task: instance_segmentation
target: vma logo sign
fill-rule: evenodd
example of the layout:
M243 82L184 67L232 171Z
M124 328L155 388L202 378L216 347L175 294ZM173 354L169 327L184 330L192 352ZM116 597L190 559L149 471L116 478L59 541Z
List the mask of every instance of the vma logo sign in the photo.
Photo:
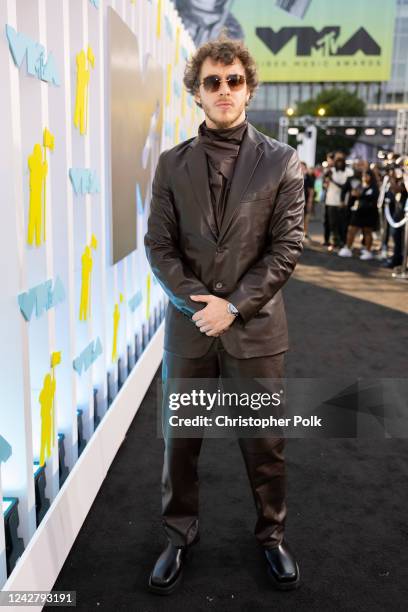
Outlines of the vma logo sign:
M378 44L368 33L363 27L359 28L342 46L337 42L341 32L340 26L327 26L319 31L312 27L306 26L304 27L284 27L276 32L271 27L256 27L256 34L270 50L274 54L278 54L286 44L294 38L296 38L296 52L297 56L311 56L312 49L322 51L324 56L348 56L353 55L358 51L362 51L365 55L377 56L381 55L381 48Z

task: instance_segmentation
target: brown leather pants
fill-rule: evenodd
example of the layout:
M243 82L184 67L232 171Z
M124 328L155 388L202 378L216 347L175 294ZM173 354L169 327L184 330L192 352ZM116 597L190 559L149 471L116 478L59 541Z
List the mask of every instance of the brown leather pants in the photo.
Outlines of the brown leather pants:
M267 548L278 546L283 539L286 514L285 494L286 490L286 481L284 451L285 439L278 437L267 437L263 438L239 438L239 444L245 462L258 516L255 528L255 535L261 545ZM203 438L178 438L168 436L165 440L165 450L162 480L162 514L166 533L175 546L181 546L192 543L198 531L199 487L197 467ZM206 356L195 359L187 359L165 351L163 359L162 373L164 397L167 378L219 378L283 378L284 360L284 353L268 356L243 359L234 358L224 350L220 340L216 339ZM163 402L163 416L167 414L168 406Z

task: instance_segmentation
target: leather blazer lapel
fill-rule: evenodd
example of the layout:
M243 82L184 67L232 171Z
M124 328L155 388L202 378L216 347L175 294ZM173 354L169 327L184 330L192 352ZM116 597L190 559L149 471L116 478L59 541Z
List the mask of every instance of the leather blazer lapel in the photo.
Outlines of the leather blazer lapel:
M201 208L204 218L207 223L215 241L217 240L217 229L211 199L208 177L208 172L206 156L202 147L196 146L197 139L191 143L187 157L187 170L190 180L192 192Z
M235 167L229 195L226 205L220 230L219 240L221 241L227 231L233 217L239 207L243 195L263 154L262 142L258 137L256 132L249 123L248 128L241 144L239 153Z

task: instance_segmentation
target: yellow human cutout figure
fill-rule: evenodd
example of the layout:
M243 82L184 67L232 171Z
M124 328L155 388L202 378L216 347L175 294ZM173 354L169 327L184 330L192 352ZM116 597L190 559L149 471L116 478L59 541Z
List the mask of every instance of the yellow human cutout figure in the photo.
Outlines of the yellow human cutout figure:
M150 303L151 283L151 277L150 273L148 273L146 283L146 291L147 295L146 302L146 319L149 320L150 316Z
M165 99L166 106L170 106L171 96L172 75L172 65L168 63L167 67L167 71L166 92L166 101Z
M179 26L178 26L176 30L176 34L175 51L175 65L177 65L179 60L180 44L180 32L181 30Z
M157 9L157 15L156 34L157 38L160 38L161 32L161 19L162 5L161 0L158 0Z
M51 447L55 444L54 425L55 421L54 416L54 401L56 386L56 382L54 376L49 373L47 373L44 378L43 387L39 396L39 400L41 407L41 436L40 459L40 466L44 465L45 460L51 455Z
M88 95L90 76L89 64L94 67L95 60L92 49L89 45L88 47L87 55L83 49L76 55L77 73L76 96L74 116L74 126L80 129L80 134L85 134L87 130L88 118Z
M112 357L112 362L115 362L117 358L117 347L118 333L120 318L120 311L119 304L115 302L113 317L113 334ZM125 300L122 293L121 292L119 300L121 304Z
M44 190L44 208L45 206L45 181L48 171L48 164L46 160L44 161L42 157L41 144L35 144L32 153L28 159L28 165L30 174L29 185L30 190L29 203L28 238L28 245L34 245L34 233L36 246L40 246L42 232L45 240L45 216L43 208L43 188Z
M84 251L81 258L82 268L82 274L81 293L80 304L79 319L84 321L87 320L91 312L90 294L91 284L91 276L93 264L91 248L97 249L97 241L94 235L92 234L91 243L85 247Z

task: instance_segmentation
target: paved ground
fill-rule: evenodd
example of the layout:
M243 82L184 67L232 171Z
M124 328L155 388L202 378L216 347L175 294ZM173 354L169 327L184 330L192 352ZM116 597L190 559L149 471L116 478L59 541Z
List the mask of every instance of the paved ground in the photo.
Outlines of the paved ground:
M307 250L312 251L316 254L312 261L311 257L303 257L295 272L294 278L307 282L313 285L329 289L364 300L408 313L408 282L396 280L392 275L392 270L385 269L379 259L364 261L359 261L360 247L357 237L354 246L354 256L351 260L346 258L340 258L336 252L329 253L326 247L322 246L323 239L321 217L319 210L317 210L316 219L311 222L309 233L312 239L308 244ZM374 244L375 248L379 251L379 243L377 239Z
M205 440L200 465L201 493L201 539L180 591L170 598L159 598L147 593L146 582L153 563L164 543L160 521L160 478L163 444L155 435L156 389L154 381L131 426L54 587L77 590L78 608L82 610L116 610L180 612L184 610L221 612L270 610L315 612L340 611L382 612L386 610L405 611L408 598L408 533L406 515L407 502L408 446L405 439L288 439L286 452L289 478L287 537L300 561L303 585L297 592L276 593L267 581L263 560L253 538L254 510L242 460L235 440ZM377 262L341 259L314 246L305 250L295 275L284 289L292 345L287 357L287 377L326 378L339 376L372 379L399 377L407 379L408 329L406 311L407 287L390 279L390 272L382 270Z

